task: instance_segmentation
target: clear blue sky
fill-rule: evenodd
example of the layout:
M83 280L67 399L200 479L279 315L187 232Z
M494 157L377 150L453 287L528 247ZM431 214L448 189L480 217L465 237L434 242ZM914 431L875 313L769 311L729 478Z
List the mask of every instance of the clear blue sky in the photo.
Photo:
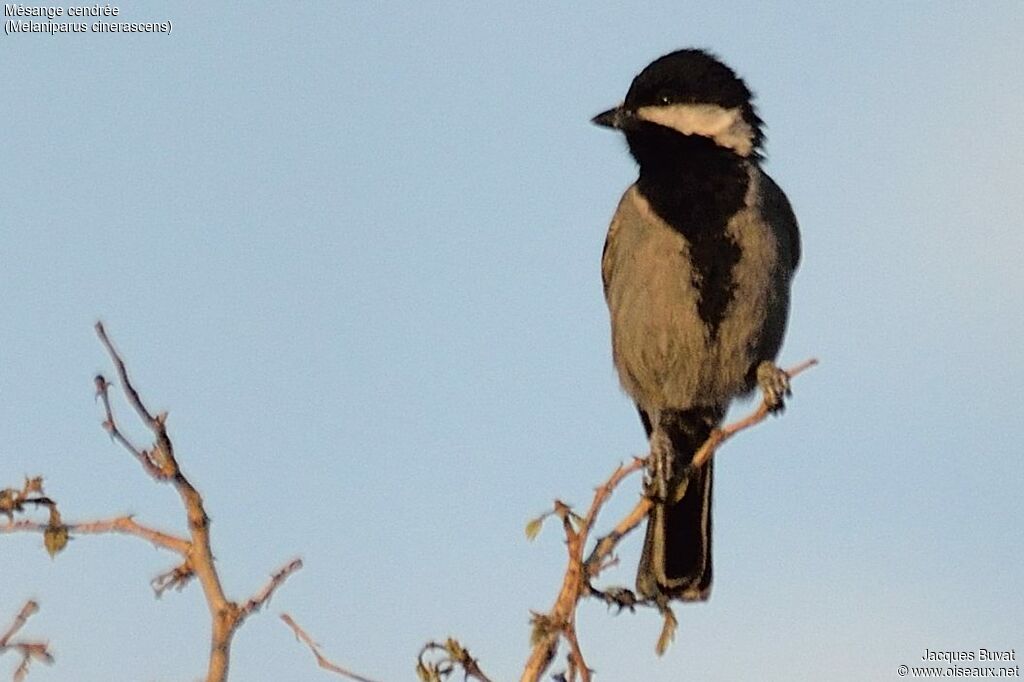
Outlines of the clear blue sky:
M824 364L798 380L787 415L731 442L718 459L715 499L716 584L709 604L679 608L679 637L664 659L652 654L661 621L652 613L613 617L593 603L581 608L579 632L600 680L888 680L926 649L1023 649L1022 420L1024 91L1020 86L1024 6L1019 3L747 3L557 6L544 2L500 9L427 3L148 3L121 6L123 20L175 22L172 35L0 36L3 72L0 204L0 487L40 473L69 520L131 513L160 528L184 528L174 491L156 486L102 432L91 377L110 368L91 326L102 317L153 408L166 410L184 469L207 497L220 569L231 596L246 598L286 559L301 554L307 565L236 638L233 680L329 680L275 616L291 612L338 662L383 680L413 679L414 653L426 639L457 635L496 679L515 680L528 651L528 611L549 608L563 569L563 540L554 525L528 544L522 526L557 497L581 505L618 462L644 451L643 431L612 370L598 264L607 221L636 170L621 139L587 121L621 99L638 69L678 46L709 46L748 80L767 125L767 169L790 194L805 242L783 364L818 355ZM25 633L50 638L59 664L33 668L32 681L193 680L204 671L208 616L197 587L154 600L147 582L174 559L130 537L80 538L52 562L36 536L0 536L0 622L32 596L43 606ZM630 539L610 580L631 584L640 538ZM606 516L631 506L639 486L634 480Z

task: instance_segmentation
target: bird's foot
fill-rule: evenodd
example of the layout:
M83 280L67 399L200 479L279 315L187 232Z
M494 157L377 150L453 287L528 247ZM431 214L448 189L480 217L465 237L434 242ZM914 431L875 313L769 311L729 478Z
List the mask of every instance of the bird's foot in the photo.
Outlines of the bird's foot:
M592 596L604 602L607 606L616 608L616 615L620 613L624 610L635 612L636 605L643 605L643 600L637 596L634 592L625 587L612 586L600 591L591 585L588 590Z
M765 404L771 413L781 413L785 409L784 399L792 395L789 375L770 361L764 361L757 367L757 382L763 394Z
M665 433L657 429L651 436L650 451L644 484L644 495L656 503L673 505L679 502L685 494L691 476L696 469L691 462L682 463L676 458L670 441Z

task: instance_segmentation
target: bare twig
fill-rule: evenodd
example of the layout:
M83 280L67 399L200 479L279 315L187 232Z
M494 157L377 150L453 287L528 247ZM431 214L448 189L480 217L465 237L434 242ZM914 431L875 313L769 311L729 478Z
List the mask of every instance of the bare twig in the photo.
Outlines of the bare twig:
M579 600L589 589L589 581L603 568L602 561L614 548L621 536L613 538L614 532L598 543L602 552L595 551L587 561L583 561L583 552L591 530L601 509L617 485L628 476L644 468L645 459L635 458L630 464L619 466L604 484L597 488L587 513L582 519L572 514L568 507L559 501L555 501L555 514L562 519L567 541L568 562L561 589L551 610L546 615L534 617L533 647L521 678L522 682L539 680L554 658L560 638L565 637L572 648L570 662L583 682L590 682L590 673L575 635L575 613Z
M581 647L579 643L575 627L575 623L573 618L573 622L569 623L565 629L563 634L569 646L568 662L569 666L569 676L570 680L575 680L578 678L582 680L589 680L590 676L593 671L589 668L584 659Z
M239 619L243 620L269 602L275 592L287 579L293 573L303 567L302 559L296 558L291 561L272 574L267 584L255 595L244 603L239 610Z
M22 658L14 673L13 679L18 682L24 679L33 660L37 660L50 665L53 661L53 657L49 650L47 643L35 641L10 641L26 623L27 620L39 610L38 604L32 600L28 600L24 605L6 631L0 637L0 656L10 650L18 652Z
M709 438L695 454L691 463L694 468L702 466L712 457L719 446L737 433L758 424L766 419L772 413L768 401L762 401L758 408L748 416L734 423L713 431ZM804 371L818 364L818 359L812 358L784 371L789 378L793 378Z
M160 431L163 425L161 421L156 420L144 405L139 394L129 380L125 364L109 338L102 323L98 321L95 325L95 329L102 343L110 355L122 384L123 390L130 404L137 412L141 420L155 432Z
M39 610L38 604L33 600L28 600L16 616L9 627L0 638L0 646L7 646L14 635L26 624L27 620Z
M642 522L646 517L652 505L651 499L643 496L631 511L616 525L612 531L598 540L586 561L585 568L588 579L594 578L605 566L604 562L610 557L618 542ZM641 458L635 458L633 463L623 472L627 475L644 468L647 459ZM614 477L604 484L608 489L606 494L610 495L612 490L624 476L615 481Z
M183 538L159 531L140 524L129 515L111 519L63 524L71 536L115 533L135 536L148 541L156 547L172 551L183 556L188 553L190 546L189 542ZM0 533L29 532L45 532L50 524L28 520L21 520L6 524L0 524Z
M285 613L280 615L281 620L291 628L297 640L306 644L314 656L319 667L347 678L360 682L375 682L374 680L364 677L346 669L332 662L323 655L320 649L320 645L311 638L298 624L290 615Z
M132 454L150 476L158 480L164 479L165 475L161 469L152 459L152 453L141 449L128 439L120 430L114 417L109 395L110 384L103 375L98 375L93 379L96 386L96 396L101 400L106 414L106 418L102 425L113 440L121 445ZM102 325L97 328L102 329Z

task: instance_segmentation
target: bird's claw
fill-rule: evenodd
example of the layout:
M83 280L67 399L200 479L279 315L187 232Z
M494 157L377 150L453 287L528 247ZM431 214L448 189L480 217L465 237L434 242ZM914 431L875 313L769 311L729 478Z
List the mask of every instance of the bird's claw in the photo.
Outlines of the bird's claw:
M590 588L591 594L600 599L610 608L615 607L617 615L628 609L631 612L635 612L636 606L642 602L634 592L624 587L620 587L612 586L602 591L592 587Z
M764 402L770 413L780 413L785 409L784 399L792 395L789 375L770 361L764 361L757 368L757 382L763 394Z

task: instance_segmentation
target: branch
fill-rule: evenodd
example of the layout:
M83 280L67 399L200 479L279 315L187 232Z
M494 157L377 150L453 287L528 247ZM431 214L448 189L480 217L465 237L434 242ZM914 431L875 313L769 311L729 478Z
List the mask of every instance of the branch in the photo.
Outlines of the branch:
M597 576L607 564L604 563L612 554L619 541L640 524L646 517L652 505L650 498L642 497L631 511L616 525L612 531L598 540L586 561L585 568L587 576L591 579ZM646 458L635 458L633 463L625 470L624 475L630 474L646 466ZM613 473L613 477L604 484L605 496L610 496L612 491L625 476L621 476L617 480Z
M162 432L166 437L166 433L163 429L163 420L158 420L153 417L143 403L139 394L129 380L126 365L109 338L102 323L98 321L95 325L96 332L111 358L114 364L129 403L136 411L143 422L156 433Z
M561 589L551 610L546 614L534 614L533 623L532 649L520 681L533 682L538 680L554 659L560 638L566 637L571 649L570 660L571 673L578 673L582 682L590 682L590 670L579 647L575 632L575 618L576 608L582 596L589 592L589 581L603 568L602 561L613 549L624 534L616 536L614 531L600 540L588 560L584 562L583 551L592 528L602 507L617 486L629 475L643 469L647 461L641 458L636 458L628 465L619 465L606 482L597 488L587 514L581 518L576 515L563 503L556 501L553 513L562 519L567 540L568 562ZM637 514L636 509L626 519ZM624 527L625 521L618 525Z
M159 482L170 482L179 496L185 509L188 523L189 539L176 538L145 529L128 520L115 529L139 535L159 546L171 546L186 558L181 565L156 578L152 584L158 596L171 587L181 589L193 576L200 582L211 617L212 625L207 682L223 682L227 678L232 637L246 618L265 604L290 575L301 567L301 560L294 560L274 574L260 593L241 605L228 599L224 591L215 564L211 546L210 525L203 498L182 471L176 459L173 444L166 427L167 413L153 414L146 406L130 378L125 363L108 336L102 323L97 321L94 329L115 366L125 398L154 437L154 445L148 450L137 447L124 435L115 419L109 396L110 383L100 374L95 379L96 391L104 406L105 418L103 425L112 438L130 452L152 478Z
M117 533L138 537L159 548L171 551L182 557L182 563L150 581L157 597L170 588L182 589L193 577L200 582L211 618L211 635L207 682L223 682L227 678L232 638L244 621L268 602L289 576L302 567L301 559L294 559L274 573L262 589L242 604L229 600L223 590L211 547L210 524L202 497L182 471L176 459L173 444L166 427L167 413L153 414L146 406L130 378L125 363L108 336L102 323L96 322L95 330L115 367L125 398L155 439L149 450L138 447L122 431L115 417L110 394L111 383L101 374L94 378L96 397L102 401L104 413L103 427L113 440L127 450L155 481L169 483L179 495L187 515L188 537L183 537L160 531L138 523L129 515L104 520L64 523L55 501L44 494L42 477L27 478L21 489L9 488L0 490L0 518L7 516L7 523L0 524L0 534L23 532L42 533L47 551L54 556L62 550L71 536ZM15 675L17 680L23 676L31 659L52 660L45 644L25 643L9 644L8 640L37 607L30 601L0 642L0 653L13 647L22 652L24 660ZM47 507L50 519L46 523L29 519L15 519L15 515L25 513L27 506Z
M96 396L102 401L106 414L106 418L102 425L113 440L121 445L132 454L143 467L147 474L158 480L162 480L166 478L162 470L154 461L150 452L140 449L135 445L120 431L115 420L108 393L110 385L102 375L98 375L93 379L96 386Z
M292 629L297 640L306 644L314 656L319 667L347 678L360 682L375 682L375 681L357 674L341 667L327 659L321 652L320 645L313 640L295 621L290 615L285 613L280 615L281 620Z
M173 587L180 590L194 574L191 568L189 557L192 545L189 540L153 529L136 522L132 516L123 516L105 520L71 523L63 523L55 501L43 495L43 480L41 476L27 480L22 493L13 494L13 488L2 491L0 502L7 502L0 511L6 511L11 520L6 524L0 525L0 534L11 534L17 532L42 533L44 540L44 545L52 558L64 549L69 539L74 536L118 533L138 537L149 542L159 549L165 549L176 553L184 558L184 562L179 566L152 579L151 584L158 599L167 589ZM22 512L25 503L32 503L49 508L50 519L46 524L28 519L13 521L13 512ZM24 499L30 490L41 497Z
M666 620L658 645L659 652L665 649L675 629L675 615L664 605L659 605L650 600L640 600L629 590L622 588L601 592L589 584L602 570L615 563L613 553L619 542L646 518L653 503L650 498L643 497L626 516L621 519L609 533L599 538L584 562L583 551L601 509L616 487L629 475L646 467L647 459L635 457L631 464L619 466L596 491L588 511L582 518L557 499L552 510L527 525L527 536L533 537L546 517L554 515L562 519L567 544L568 560L562 586L551 610L545 614L533 614L532 648L520 682L536 682L550 666L557 652L559 641L564 638L569 646L569 677L589 682L591 672L584 659L575 631L576 609L583 596L595 596L620 607L632 609L636 606L657 606ZM745 418L715 431L694 455L690 464L694 469L705 464L723 443L737 433L761 422L771 413L769 403L763 399L758 408ZM786 371L787 377L792 378L817 364L817 359L810 359Z
M16 651L23 657L14 673L13 679L18 682L24 679L33 660L38 660L50 665L54 660L46 642L22 641L11 642L11 640L26 623L28 619L39 610L38 603L29 599L15 617L12 623L0 638L0 655L10 651Z
M185 506L190 534L190 546L188 551L189 567L201 584L213 622L209 664L207 678L209 682L226 679L229 661L230 642L238 622L238 607L226 597L214 564L209 528L209 520L202 497L181 471L174 454L173 445L166 429L166 413L155 418L146 407L131 381L124 362L110 340L102 323L97 321L95 328L117 371L126 399L156 438L152 451L139 450L123 437L113 417L108 396L109 384L101 374L95 380L97 390L103 401L107 417L104 426L111 435L135 456L155 480L162 481L170 480Z
M763 400L757 409L745 418L712 432L711 436L695 454L690 464L695 468L702 466L713 456L718 447L733 436L741 431L757 425L766 419L772 412L769 403ZM811 358L784 372L790 379L818 364L818 359Z
M240 607L238 617L240 622L269 602L271 598L278 588L282 586L289 576L303 567L302 559L296 558L271 575L269 582L253 597Z
M189 540L156 530L138 523L130 515L110 519L63 524L70 536L114 533L135 536L147 541L156 547L174 552L183 556L187 554L190 548ZM0 525L0 534L19 532L44 532L51 526L45 523L27 520L21 520Z

